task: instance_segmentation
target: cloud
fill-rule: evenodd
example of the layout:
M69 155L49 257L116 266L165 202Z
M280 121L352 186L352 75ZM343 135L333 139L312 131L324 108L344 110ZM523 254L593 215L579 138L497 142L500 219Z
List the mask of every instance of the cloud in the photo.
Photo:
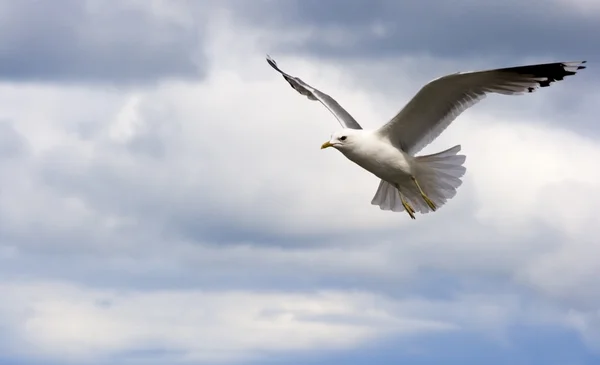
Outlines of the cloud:
M16 338L15 342L22 341L36 348L35 355L52 359L78 361L98 361L121 352L150 351L152 359L157 350L165 355L165 361L182 361L219 362L252 358L260 354L282 351L298 351L317 348L347 348L387 333L408 334L454 330L453 324L402 314L400 304L366 293L322 292L302 294L248 292L244 291L217 292L198 290L141 292L137 291L92 290L62 283L41 282L2 284L2 289L9 299L0 305L0 316ZM381 310L373 310L375 303L380 303Z
M589 291L599 277L591 257L596 257L598 175L593 168L600 152L597 135L581 131L593 128L598 96L583 73L538 93L521 97L491 97L466 113L423 153L434 152L460 142L467 157L467 174L457 196L441 210L411 222L402 215L384 213L369 204L378 181L334 151L320 151L318 147L338 125L326 109L297 95L265 62L263 54L297 30L276 32L241 21L224 7L213 11L202 47L209 67L204 78L170 79L136 88L111 90L92 82L65 85L61 79L42 83L5 83L0 85L0 271L0 287L9 299L0 305L0 318L12 342L0 341L20 358L32 356L26 347L35 344L40 358L79 362L142 359L159 355L173 362L184 359L258 361L270 354L305 354L332 350L355 351L389 338L431 338L432 334L458 335L472 332L500 343L515 341L511 329L524 323L540 329L549 326L578 331L592 348L598 342L594 329L599 298ZM393 115L421 84L445 70L468 68L461 56L443 60L411 54L392 58L339 60L284 53L276 57L281 66L330 93L368 127L376 127ZM424 340L424 351L437 351ZM467 61L472 69L484 61Z
M485 2L467 1L452 3L436 0L416 2L397 2L386 0L369 2L357 1L330 1L325 4L317 1L290 1L275 2L264 1L260 3L270 11L263 11L263 7L251 7L240 2L244 19L257 27L267 27L290 36L280 36L275 45L280 52L295 53L301 52L322 58L326 57L340 59L350 58L377 59L394 56L429 56L439 59L457 59L488 58L496 62L512 62L515 57L521 58L550 59L569 57L598 58L599 43L590 35L598 33L597 15L599 9L584 0L577 2L554 1L550 4L541 1L521 2L513 0L495 4ZM540 7L544 7L544 16L539 15Z
M11 122L7 121L0 121L0 154L1 158L6 159L10 159L18 156L26 152L26 147L22 137L19 133L14 127Z
M0 1L0 42L3 46L0 52L0 78L13 81L83 83L90 82L104 84L131 85L151 83L164 78L198 78L204 75L204 58L201 47L203 36L202 21L204 13L184 2L179 3L159 1L142 2L129 0L108 5L104 2L93 0L61 0L51 3L28 0L16 2Z
M597 219L593 209L600 202L597 187L600 182L600 172L589 168L600 156L600 147L596 139L579 135L563 128L542 127L542 121L535 120L504 122L496 120L492 115L479 114L465 117L443 140L462 139L469 158L469 172L480 208L477 214L482 221L511 225L531 226L536 222L548 225L568 236L572 235L577 238L590 234L589 229L596 230ZM505 166L496 170L495 166Z

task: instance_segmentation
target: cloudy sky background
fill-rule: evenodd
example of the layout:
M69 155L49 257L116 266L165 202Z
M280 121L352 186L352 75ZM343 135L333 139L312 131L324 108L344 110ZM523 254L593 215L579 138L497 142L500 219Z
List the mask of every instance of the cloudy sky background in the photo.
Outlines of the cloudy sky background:
M330 364L408 363L430 365L475 363L504 364L588 365L600 362L600 268L598 264L600 224L600 130L598 119L600 68L600 3L594 0L472 1L311 1L57 0L0 0L0 364ZM435 214L419 215L416 221L369 205L379 181L344 158L339 152L318 148L339 125L324 107L298 95L263 59L269 52L283 69L330 93L366 127L377 127L395 114L424 83L445 73L539 62L588 60L589 69L536 93L520 97L492 96L463 114L424 154L462 144L468 171L457 196Z

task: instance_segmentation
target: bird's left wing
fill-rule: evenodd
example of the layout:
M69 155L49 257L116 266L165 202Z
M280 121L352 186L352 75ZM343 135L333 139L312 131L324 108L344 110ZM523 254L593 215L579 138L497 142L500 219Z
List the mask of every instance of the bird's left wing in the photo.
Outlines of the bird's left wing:
M508 95L516 95L534 91L540 87L547 87L553 82L562 80L567 76L573 75L579 70L584 68L585 61L541 64L471 72L455 73L434 80L425 85L401 111L377 131L383 137L387 138L390 142L408 153L413 155L437 138L452 122L460 114L484 98L488 93L496 93Z
M317 89L312 87L297 77L292 76L282 71L271 57L267 55L266 59L270 66L280 73L284 78L296 91L312 100L317 100L323 104L338 120L340 124L344 127L352 129L362 129L358 122L343 108L333 98Z

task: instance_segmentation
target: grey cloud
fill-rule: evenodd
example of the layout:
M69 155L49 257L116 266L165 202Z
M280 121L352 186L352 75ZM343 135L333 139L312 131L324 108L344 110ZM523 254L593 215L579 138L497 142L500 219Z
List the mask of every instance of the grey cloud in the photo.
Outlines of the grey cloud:
M600 40L596 36L600 31L600 24L595 16L579 12L557 2L551 3L539 0L525 2L514 0L500 2L480 1L444 1L438 0L408 1L380 0L374 1L346 0L336 0L325 2L314 0L289 0L278 2L262 2L263 7L251 7L240 2L246 16L257 26L263 26L275 30L311 29L313 33L293 43L287 37L275 42L275 51L293 53L303 52L323 57L375 59L388 56L411 56L420 55L441 58L490 58L498 60L499 64L514 62L514 58L541 57L551 60L592 59L597 60L600 55Z
M152 82L165 77L182 78L198 78L204 75L204 59L199 51L202 41L202 27L193 26L172 20L158 17L130 2L99 2L72 0L59 0L52 2L29 0L18 1L2 0L0 6L0 79L16 81L77 82L97 82L124 85ZM198 24L202 24L202 19L198 13Z
M0 159L8 159L17 157L27 152L28 148L27 144L25 140L21 134L14 128L13 124L9 121L4 121L0 120Z
M142 232L147 230L153 233L149 223L135 234L118 233L104 234L108 239L94 243L95 231L89 228L94 224L89 222L87 235L79 235L75 232L46 232L46 240L32 247L30 242L11 241L20 247L16 257L3 259L0 271L5 278L26 276L73 281L92 286L147 289L186 288L241 289L301 291L313 288L344 289L350 288L371 291L393 297L402 297L406 294L445 297L464 290L482 292L503 290L507 288L522 253L509 248L488 250L474 249L457 254L455 233L441 227L434 244L421 240L416 229L407 233L405 246L381 245L382 241L393 242L398 233L368 239L341 237L323 247L306 247L300 244L288 248L264 247L257 243L248 243L249 236L234 245L222 245L217 243L183 242L168 237ZM528 240L514 240L500 235L493 241L496 247L528 246ZM69 247L55 238L59 235L78 244ZM472 246L485 245L484 234L479 234ZM448 248L439 247L444 235L453 237L444 243ZM42 245L54 245L53 253ZM471 224L472 229L479 231L483 228ZM26 241L32 237L19 237Z

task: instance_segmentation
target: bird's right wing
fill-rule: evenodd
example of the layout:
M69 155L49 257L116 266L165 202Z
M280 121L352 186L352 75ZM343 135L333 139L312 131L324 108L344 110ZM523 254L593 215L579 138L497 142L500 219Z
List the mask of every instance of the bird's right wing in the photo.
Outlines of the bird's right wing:
M553 82L563 80L566 76L574 75L577 71L585 68L585 61L579 62L565 62L541 64L471 72L464 72L447 75L434 80L425 85L401 111L387 123L378 130L379 134L404 151L413 155L435 139L449 126L456 117L491 93L514 95L533 92L540 87L547 87Z
M270 66L280 73L284 78L296 91L312 100L317 100L323 104L338 120L340 124L344 127L352 129L363 129L356 120L330 96L309 85L297 77L292 76L282 71L271 57L267 55L266 59Z

